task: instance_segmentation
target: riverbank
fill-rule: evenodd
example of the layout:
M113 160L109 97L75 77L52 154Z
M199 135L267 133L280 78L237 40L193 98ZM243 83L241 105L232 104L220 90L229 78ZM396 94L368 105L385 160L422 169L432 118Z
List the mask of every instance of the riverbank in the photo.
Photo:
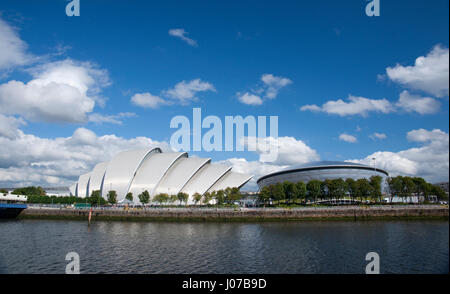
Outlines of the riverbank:
M404 219L449 219L449 207L438 205L406 205L398 206L381 205L379 206L348 206L326 207L307 207L287 209L283 208L243 208L239 209L225 208L162 208L128 209L94 208L92 214L92 221L100 220L123 221L193 221L236 222L247 221L251 222L268 221L295 221L318 220L381 220ZM36 208L30 207L22 212L17 218L22 219L51 219L74 220L88 220L89 210L85 209L61 208Z

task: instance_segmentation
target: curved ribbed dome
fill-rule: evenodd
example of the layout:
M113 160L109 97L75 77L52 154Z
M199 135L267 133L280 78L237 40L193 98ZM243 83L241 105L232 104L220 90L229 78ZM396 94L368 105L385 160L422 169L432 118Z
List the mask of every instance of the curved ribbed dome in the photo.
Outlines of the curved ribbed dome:
M246 174L231 172L231 166L211 163L210 158L189 158L187 152L176 152L162 153L160 148L124 151L113 157L110 161L97 164L92 172L80 176L79 181L73 185L74 195L80 197L90 196L94 190L100 190L102 197L106 198L109 191L116 190L118 203L123 201L128 192L133 193L133 203L140 204L137 195L147 190L152 197L160 193L166 193L170 195L175 195L180 192L187 193L190 197L187 203L193 203L192 195L196 193L202 194L229 187L241 187L250 180L253 176Z

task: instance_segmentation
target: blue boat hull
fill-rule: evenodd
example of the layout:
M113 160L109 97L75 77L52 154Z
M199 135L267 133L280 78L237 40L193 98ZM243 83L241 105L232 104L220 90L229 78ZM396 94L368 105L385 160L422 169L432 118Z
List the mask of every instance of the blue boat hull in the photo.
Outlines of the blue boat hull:
M0 203L0 219L5 219L16 218L23 210L27 208L27 206L23 204L6 204Z

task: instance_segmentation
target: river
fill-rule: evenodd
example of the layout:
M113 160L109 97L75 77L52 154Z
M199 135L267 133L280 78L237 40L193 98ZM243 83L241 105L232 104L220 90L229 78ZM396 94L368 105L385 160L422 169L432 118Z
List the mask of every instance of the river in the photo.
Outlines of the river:
M76 252L80 256L80 273L258 273L364 273L367 262L365 258L368 252L375 252L380 256L380 273L449 273L449 221L322 221L258 223L187 223L165 222L94 222L88 227L86 221L9 220L0 222L0 273L64 273L67 262L65 258L67 253Z

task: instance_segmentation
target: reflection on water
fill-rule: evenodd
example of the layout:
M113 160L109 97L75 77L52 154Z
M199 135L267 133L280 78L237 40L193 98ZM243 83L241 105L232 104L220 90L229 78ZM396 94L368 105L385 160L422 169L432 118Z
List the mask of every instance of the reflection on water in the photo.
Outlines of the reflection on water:
M448 221L320 222L270 223L193 223L95 222L88 228L87 223L71 221L15 220L0 222L0 273L64 273L66 264L65 255L73 250L80 255L81 273L364 273L366 264L365 255L374 250L380 255L382 273L449 273L449 230Z

